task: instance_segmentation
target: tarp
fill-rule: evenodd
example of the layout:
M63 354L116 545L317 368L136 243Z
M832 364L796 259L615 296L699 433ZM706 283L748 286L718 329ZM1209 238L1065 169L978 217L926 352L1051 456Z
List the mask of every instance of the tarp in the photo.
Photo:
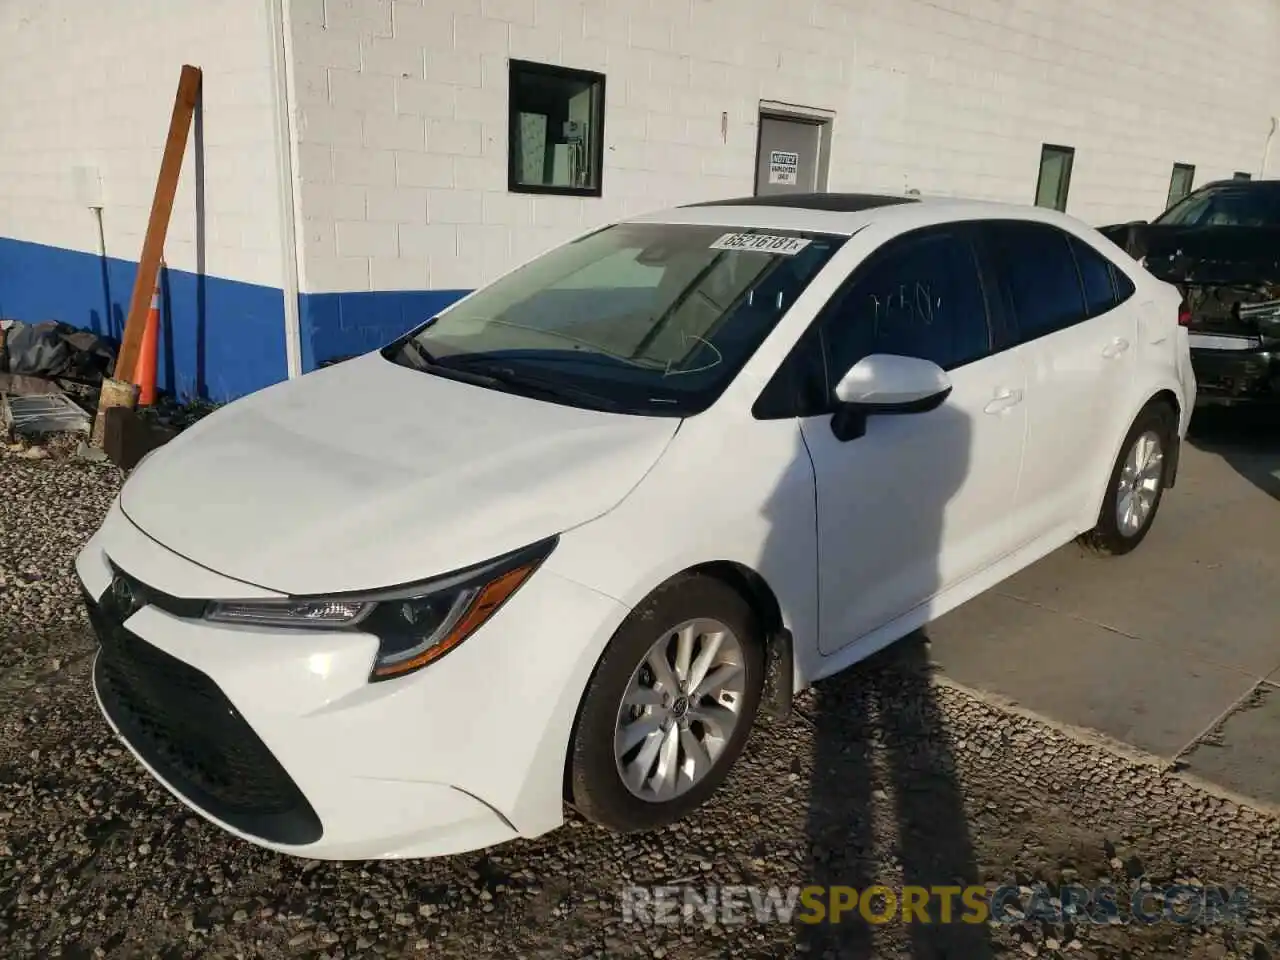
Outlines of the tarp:
M0 320L0 373L49 378L64 378L95 383L110 375L114 368L115 351L111 344L92 333L53 320L32 324L9 320Z

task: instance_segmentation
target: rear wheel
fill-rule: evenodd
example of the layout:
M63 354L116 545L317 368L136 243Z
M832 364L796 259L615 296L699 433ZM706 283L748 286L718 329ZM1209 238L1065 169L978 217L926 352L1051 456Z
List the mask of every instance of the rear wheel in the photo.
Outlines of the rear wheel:
M1126 437L1111 475L1107 493L1095 527L1081 538L1082 543L1101 554L1122 555L1135 549L1147 535L1156 516L1169 476L1174 445L1177 441L1175 414L1165 403L1153 403L1140 413Z
M611 640L588 686L575 726L569 757L570 801L587 819L622 833L656 828L682 818L703 803L722 782L744 746L760 703L764 670L762 629L749 603L732 588L709 576L680 577L656 591L633 611Z

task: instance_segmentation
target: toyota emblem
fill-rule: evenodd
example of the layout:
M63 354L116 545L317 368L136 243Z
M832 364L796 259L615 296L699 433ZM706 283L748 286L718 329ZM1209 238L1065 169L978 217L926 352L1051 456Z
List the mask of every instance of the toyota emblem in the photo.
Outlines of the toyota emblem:
M111 587L111 594L115 605L121 616L126 617L135 612L139 606L137 598L130 582L124 576L117 576L113 581Z

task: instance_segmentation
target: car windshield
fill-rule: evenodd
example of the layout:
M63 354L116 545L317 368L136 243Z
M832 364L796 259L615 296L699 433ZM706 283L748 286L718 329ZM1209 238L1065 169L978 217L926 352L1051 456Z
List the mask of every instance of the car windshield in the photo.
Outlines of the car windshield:
M1181 226L1280 226L1280 185L1255 184L1226 184L1204 188L1184 197L1153 222L1159 225Z
M846 238L818 233L681 224L625 223L610 226L550 251L463 300L383 350L386 358L413 368L566 403L637 414L688 416L706 409L718 397L775 325Z

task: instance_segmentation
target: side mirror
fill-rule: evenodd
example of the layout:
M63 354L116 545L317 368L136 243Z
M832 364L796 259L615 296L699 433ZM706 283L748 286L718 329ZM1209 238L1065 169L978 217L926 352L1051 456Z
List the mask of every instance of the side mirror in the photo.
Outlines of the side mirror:
M845 441L858 438L865 433L866 417L876 415L922 413L935 409L946 400L953 387L945 371L931 361L917 358L885 354L873 354L858 362L844 376L834 390L839 406L832 419L832 428L838 439Z

